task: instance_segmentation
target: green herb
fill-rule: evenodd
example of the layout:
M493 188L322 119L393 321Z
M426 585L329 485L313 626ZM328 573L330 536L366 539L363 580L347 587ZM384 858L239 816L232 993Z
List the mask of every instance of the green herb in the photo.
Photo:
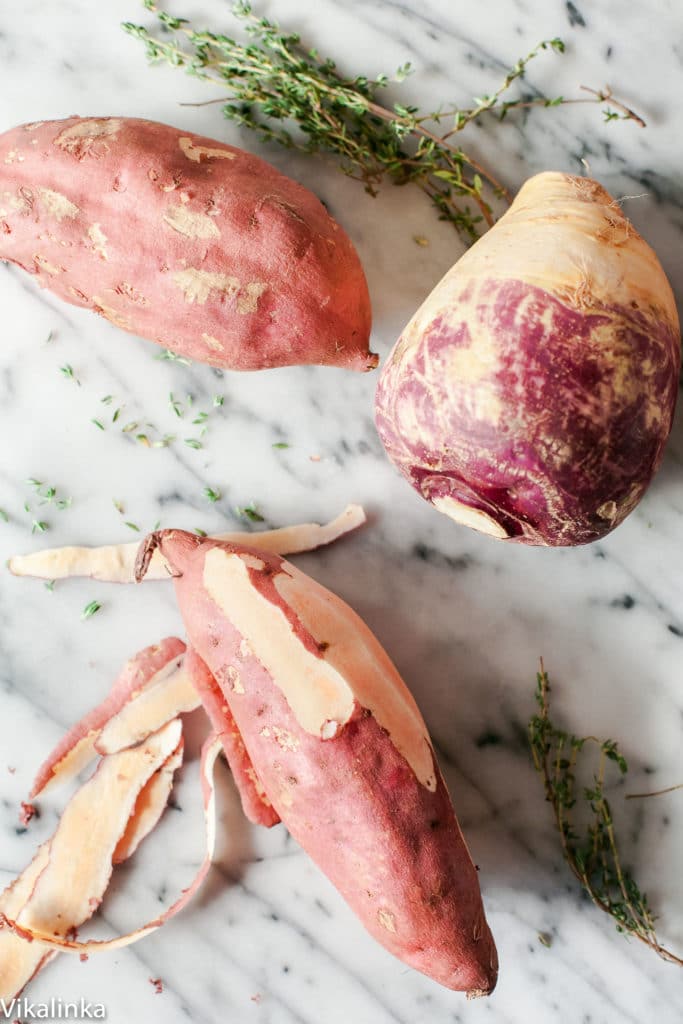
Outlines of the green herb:
M289 444L285 442L277 442L272 445L273 449L280 450L284 450L290 448Z
M76 377L72 366L68 364L63 365L65 366L60 367L60 371L65 378L72 381L80 387L80 381Z
M125 510L123 504L116 499L112 499L112 503L119 514L123 515Z
M265 521L263 516L258 511L254 503L244 507L236 507L235 512L242 517L253 523L260 523Z
M100 400L102 404L103 404L107 405L111 403L113 399L113 395L106 395Z
M47 344L51 343L54 339L56 335L55 331L51 329L48 333L48 334L45 340L45 344Z
M140 532L140 527L136 524L130 521L126 521L125 524L127 527L136 532Z
M57 582L53 579L54 580L46 581L44 584L45 589L46 589L51 592L53 592L55 588L55 583Z
M174 353L167 349L154 356L154 360L167 361L172 361L180 363L182 365L189 366L191 365L191 361Z
M206 537L207 535L206 531L203 530L199 528L195 528L194 533L201 537Z
M49 528L49 524L44 521L39 521L33 518L32 525L32 533L40 532L41 533L46 532Z
M6 523L9 522L9 517L7 513L4 509L0 508L0 519Z
M97 427L104 432L105 428L101 421L100 421L96 419L92 419L91 422Z
M39 503L41 505L54 503L59 510L63 510L71 506L72 502L72 498L57 498L57 488L53 485L46 485L41 481L34 478L27 478L26 483L33 488L38 496L42 499ZM24 506L25 511L30 512L30 506L27 501Z
M131 421L122 427L121 429L123 433L129 433L135 430L139 427L139 422L135 421Z
M161 520L157 520L153 527L152 528L152 532L156 532L160 528L161 524Z
M114 412L112 416L112 423L116 423L119 418L120 414L122 411L123 407L118 407Z
M85 607L81 615L81 620L87 620L98 612L101 608L101 605L98 601L94 600L85 606Z
M542 777L547 801L552 805L565 860L593 902L614 919L618 931L635 937L650 947L664 960L683 966L683 960L659 944L655 929L655 917L644 894L621 862L610 805L605 795L606 773L610 767L623 777L628 771L627 763L614 740L599 740L592 736L580 738L556 727L550 719L549 682L542 662L537 678L536 700L539 709L529 722L529 739L535 768ZM582 787L577 782L577 767L590 748L596 753L591 783ZM580 801L588 812L588 825L578 823L576 809Z
M169 403L173 411L177 417L181 418L183 414L180 401L174 398L172 391L169 395Z
M196 450L203 448L201 441L191 438L184 439L184 443L189 447Z
M149 437L144 433L136 434L136 440L144 446L150 448L151 444Z
M208 418L208 413L204 412L200 412L194 420L192 421L193 425L199 425L205 423Z
M262 139L311 153L332 152L340 159L342 172L362 182L372 196L386 177L396 184L414 183L429 196L441 219L448 220L469 243L479 236L483 224L493 224L492 198L508 195L499 181L452 138L466 127L492 114L503 120L511 110L535 106L552 107L571 102L606 103L624 116L643 124L638 115L603 91L586 98L568 99L522 94L512 99L503 98L513 84L524 78L528 63L543 51L564 52L561 39L544 40L514 65L496 91L476 100L474 106L440 108L426 115L410 104L381 105L379 94L391 83L388 75L344 77L333 62L302 46L298 34L281 31L276 23L254 15L245 0L232 5L233 15L244 23L249 42L244 44L223 34L196 30L187 19L170 16L152 0L143 0L145 7L156 14L162 30L158 38L140 25L125 23L123 29L143 42L150 62L165 62L226 91L227 99L218 99L225 117L257 132ZM401 83L412 69L406 63L392 78ZM289 123L299 127L296 136L284 126Z
M162 438L157 440L152 443L152 448L161 448L168 447L176 439L176 435L164 435Z
M55 503L58 510L64 510L71 507L73 500L70 496L69 498L58 499Z
M213 398L213 407L222 407L224 404L224 396L220 395L215 395Z
M203 495L206 499L212 503L218 502L221 498L221 494L220 490L215 490L208 486L203 489Z

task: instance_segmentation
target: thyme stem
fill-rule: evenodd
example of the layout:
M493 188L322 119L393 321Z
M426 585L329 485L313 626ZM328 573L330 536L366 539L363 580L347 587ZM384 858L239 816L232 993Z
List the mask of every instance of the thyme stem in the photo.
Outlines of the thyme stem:
M605 795L606 771L610 762L616 765L621 776L627 774L628 766L616 743L591 736L579 738L558 728L550 719L550 685L542 660L537 680L536 700L539 708L529 722L528 733L534 765L543 782L546 799L551 805L566 862L595 905L615 919L617 930L641 941L669 963L683 967L683 959L664 947L657 939L654 916L647 899L621 861L610 805ZM580 755L589 744L598 747L599 754L591 785L577 790L576 771ZM591 817L582 834L576 820L575 809L580 795L589 806Z
M340 158L343 174L360 181L373 196L385 178L399 185L414 183L429 197L440 218L451 223L467 243L475 242L484 227L494 224L493 199L510 200L506 188L495 175L452 139L469 125L488 115L503 118L512 110L523 107L549 107L578 102L608 103L607 119L626 118L644 126L644 121L624 104L613 99L610 89L590 90L591 98L505 97L513 84L524 78L528 63L546 50L562 53L565 47L560 39L544 40L513 66L495 92L475 100L474 107L452 107L423 114L416 107L395 103L390 107L379 102L378 93L389 85L389 76L343 78L333 61L303 47L297 34L282 32L276 23L253 14L249 2L236 2L231 12L244 23L249 41L245 44L220 33L195 29L187 19L172 17L152 0L142 0L145 7L156 15L165 35L157 38L142 26L125 22L123 29L143 42L150 62L166 62L227 91L228 98L205 101L223 103L223 116L258 133L263 140L311 153L328 151ZM398 69L392 81L401 82L410 71L410 64ZM434 127L443 122L448 128L441 134Z

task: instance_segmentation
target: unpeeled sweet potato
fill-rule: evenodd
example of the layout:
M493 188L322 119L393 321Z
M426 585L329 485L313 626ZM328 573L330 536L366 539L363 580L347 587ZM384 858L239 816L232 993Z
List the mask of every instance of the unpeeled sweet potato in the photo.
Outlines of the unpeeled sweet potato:
M180 531L167 530L151 535L140 550L138 577L142 577L155 549L159 549L175 578L176 593L190 644L213 674L225 702L226 725L221 729L219 700L210 700L213 729L239 735L258 784L277 816L335 885L373 936L397 957L450 988L481 996L493 990L497 974L496 949L484 915L476 871L466 846L419 710L386 653L359 617L338 598L279 557L237 544L205 539Z
M122 329L149 339L177 353L222 368L248 370L297 364L326 364L367 371L378 364L368 347L371 317L368 289L359 258L349 238L312 193L257 157L237 148L159 123L119 117L73 118L27 124L0 134L0 258L20 266L61 299L92 309Z

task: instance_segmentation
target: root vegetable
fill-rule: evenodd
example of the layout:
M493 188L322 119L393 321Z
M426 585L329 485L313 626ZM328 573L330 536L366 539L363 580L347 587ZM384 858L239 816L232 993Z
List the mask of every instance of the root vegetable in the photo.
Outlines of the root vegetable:
M248 370L298 364L324 364L365 371L377 365L377 357L368 350L371 316L366 280L357 254L348 237L312 193L246 151L162 124L124 117L73 118L22 125L0 136L0 259L12 262L34 276L38 283L69 303L92 309L121 329L149 339L181 355L222 368Z
M150 536L141 548L137 574L141 579L157 547L174 574L177 597L191 645L214 675L228 709L227 728L236 726L260 785L288 830L333 882L374 937L400 959L448 987L479 995L492 991L497 975L497 953L484 915L477 874L463 839L420 712L388 656L362 621L342 601L280 558L239 545L205 540L181 531L164 530Z
M15 576L27 576L50 580L84 576L107 582L130 583L135 581L135 562L139 544L134 542L93 548L85 547L68 547L38 551L22 556L9 558L8 567ZM276 554L289 555L306 552L331 543L367 522L362 506L351 504L334 519L322 525L314 523L298 524L257 533L233 532L219 534L216 539L248 544ZM168 570L159 552L155 552L145 580L168 580Z
M490 536L529 544L574 545L597 540L618 525L637 505L660 464L672 423L680 365L680 331L673 294L657 258L623 214L617 202L595 181L547 172L528 180L503 218L449 271L408 324L382 371L376 395L376 425L389 456L417 491L443 513Z

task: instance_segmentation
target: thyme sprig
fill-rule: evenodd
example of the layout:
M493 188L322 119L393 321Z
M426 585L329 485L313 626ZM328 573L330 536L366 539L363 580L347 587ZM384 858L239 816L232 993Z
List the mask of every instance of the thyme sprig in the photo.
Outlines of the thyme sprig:
M552 806L565 860L594 904L614 919L618 931L636 938L651 948L665 961L683 966L683 960L659 943L655 928L656 919L645 896L628 870L623 867L618 848L611 808L605 793L607 769L613 765L621 776L627 774L628 766L615 741L598 739L592 736L580 738L556 727L550 719L550 686L542 661L537 678L536 700L540 710L530 719L528 730L534 766L543 779L546 799ZM598 753L590 785L581 787L577 782L577 768L582 755L591 747ZM581 800L589 812L587 825L577 822L577 806Z
M472 107L449 106L426 114L408 104L383 105L377 97L392 82L402 82L412 70L409 63L399 68L391 79L389 75L343 77L334 61L302 46L299 34L282 31L274 21L253 14L250 4L242 0L232 6L232 14L243 22L248 39L245 44L221 33L195 29L187 19L170 16L152 0L143 0L143 5L157 16L164 37L156 37L145 27L128 22L122 28L144 43L149 61L184 68L188 74L227 90L231 99L218 98L225 118L257 132L262 139L311 153L330 152L340 158L343 173L363 183L372 196L386 177L398 185L414 183L431 199L441 219L453 224L467 243L477 240L483 227L494 223L493 199L509 197L503 184L452 138L487 115L504 119L512 110L537 106L548 107L587 102L605 104L606 119L629 119L645 125L636 113L612 97L610 90L587 90L591 95L578 98L550 97L524 92L517 98L506 98L512 85L524 78L528 64L543 51L565 52L560 38L544 40L516 62L495 92L477 99Z

